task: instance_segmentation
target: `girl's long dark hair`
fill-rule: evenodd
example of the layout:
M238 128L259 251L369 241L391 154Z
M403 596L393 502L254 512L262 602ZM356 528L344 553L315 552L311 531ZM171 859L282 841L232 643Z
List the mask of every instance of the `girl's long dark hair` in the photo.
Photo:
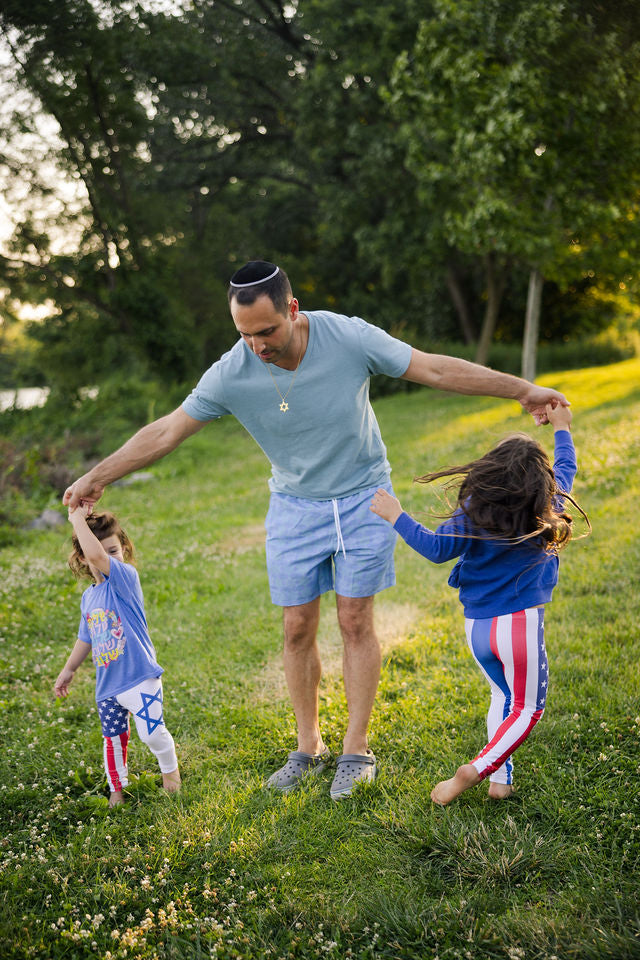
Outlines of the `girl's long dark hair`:
M564 499L570 500L583 516L590 530L588 517L576 502L566 492L559 489L547 454L539 444L526 435L518 434L506 438L481 458L471 462L415 478L417 482L426 483L445 477L457 478L447 485L447 490L457 490L456 503L447 516L460 509L469 519L478 532L470 536L511 541L517 543L532 540L549 552L556 552L568 543L572 536L572 518L564 509Z

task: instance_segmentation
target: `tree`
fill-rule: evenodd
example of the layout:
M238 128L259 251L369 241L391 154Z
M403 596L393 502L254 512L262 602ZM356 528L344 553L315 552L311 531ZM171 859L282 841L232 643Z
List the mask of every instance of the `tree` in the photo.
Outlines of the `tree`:
M640 145L640 117L638 110L640 47L637 35L632 44L614 16L599 20L585 12L584 4L534 0L490 0L482 5L470 0L435 0L435 17L421 22L413 50L398 57L390 95L392 109L401 122L407 165L419 182L420 198L441 230L444 241L464 253L484 259L488 303L476 357L485 362L506 280L515 263L531 271L524 369L531 379L541 288L545 276L564 286L581 275L585 262L585 248L595 249L598 237L607 236L610 246L616 246L615 231L621 215L637 197L638 173L635 161ZM581 257L573 257L570 250L580 247Z
M257 255L274 240L274 211L288 194L304 195L292 152L291 99L295 93L294 57L306 43L278 0L245 0L240 4L203 0L181 15L156 13L110 0L98 6L86 0L36 1L28 5L5 0L0 19L12 57L9 69L38 104L38 111L13 114L5 125L5 135L12 150L23 136L37 137L40 117L50 117L56 131L48 153L61 179L79 184L74 204L58 210L55 224L42 222L42 200L51 189L41 182L39 165L26 166L23 181L30 184L23 214L0 270L16 295L53 303L55 322L37 329L49 352L56 343L64 379L76 387L99 373L104 354L88 349L98 335L107 356L143 365L171 379L183 379L202 369L202 360L232 340L225 295L231 256ZM84 363L63 364L64 343L72 340L74 361L82 342ZM60 249L61 232L72 238Z
M399 125L382 94L389 82L396 57L414 40L416 21L431 16L432 0L414 0L401 4L394 0L368 5L355 0L308 0L299 11L302 26L314 43L314 59L307 64L296 102L298 151L306 156L315 205L315 232L314 269L317 285L322 284L329 298L343 310L361 313L390 328L426 338L456 329L447 300L446 275L449 253L429 227L430 212L420 208L416 201L417 180L405 163L405 149L398 136ZM450 264L451 282L456 282L454 263Z

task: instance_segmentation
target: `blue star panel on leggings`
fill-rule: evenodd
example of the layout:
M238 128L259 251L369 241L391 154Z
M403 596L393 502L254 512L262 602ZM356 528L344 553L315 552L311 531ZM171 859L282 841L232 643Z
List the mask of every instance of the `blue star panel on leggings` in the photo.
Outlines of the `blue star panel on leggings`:
M161 688L158 688L157 694L152 695L141 692L143 707L135 715L146 721L148 733L151 734L157 727L163 723L162 702ZM154 702L159 703L159 716L156 718L151 717L149 712L151 707Z
M106 737L114 737L129 730L129 711L118 703L115 697L112 697L97 703L97 707L101 723L103 735Z

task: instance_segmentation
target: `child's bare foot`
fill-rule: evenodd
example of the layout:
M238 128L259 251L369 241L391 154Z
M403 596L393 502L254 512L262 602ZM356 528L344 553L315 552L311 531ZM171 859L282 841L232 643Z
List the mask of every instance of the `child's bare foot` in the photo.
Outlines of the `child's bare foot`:
M500 783L490 782L488 792L488 796L493 799L504 799L509 797L514 793L514 786Z
M163 783L163 787L167 792L172 793L178 792L181 787L181 779L178 767L175 770L169 773L162 773Z
M122 791L115 791L110 794L108 805L110 809L111 808L124 804L124 799Z
M466 790L480 782L480 777L474 767L470 764L466 764L459 767L454 777L444 781L439 782L433 789L431 793L431 798L434 803L441 805L446 805Z

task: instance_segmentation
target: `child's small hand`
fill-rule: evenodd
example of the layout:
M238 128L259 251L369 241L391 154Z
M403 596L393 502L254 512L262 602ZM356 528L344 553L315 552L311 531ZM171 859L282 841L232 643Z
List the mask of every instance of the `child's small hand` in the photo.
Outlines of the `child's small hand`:
M73 521L79 517L86 519L90 514L92 509L92 505L89 502L82 500L77 507L69 507L68 512L68 518L69 522L73 523Z
M547 404L545 409L548 421L556 429L569 429L572 419L571 408L558 403L554 406L553 404Z
M373 497L370 507L371 511L390 523L394 524L403 511L402 507L398 499L381 488L376 491Z
M60 673L54 684L54 691L57 697L66 697L69 692L69 686L75 674L75 672L66 667L65 667Z

